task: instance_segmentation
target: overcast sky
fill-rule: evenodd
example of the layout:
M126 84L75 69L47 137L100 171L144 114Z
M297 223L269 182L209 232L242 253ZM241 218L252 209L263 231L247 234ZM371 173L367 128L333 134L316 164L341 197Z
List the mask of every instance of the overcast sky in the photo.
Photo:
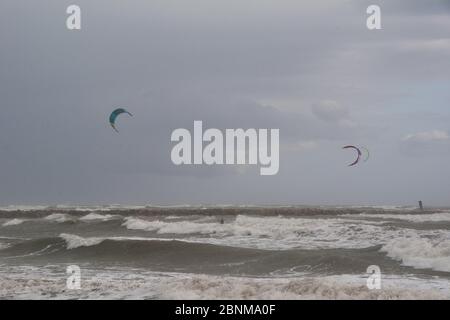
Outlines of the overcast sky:
M344 0L301 1L273 0L170 0L100 0L43 1L2 0L0 6L0 204L199 204L356 204L414 204L421 199L428 205L450 205L450 0L386 0L382 1ZM280 128L280 172L274 176L260 176L258 166L174 166L171 161L171 132L177 128L193 129L193 120L203 120L205 128ZM82 31L69 31L66 27L66 8L71 4L80 5L82 12ZM365 9L371 4L381 5L383 30L367 30ZM340 149L347 144L365 146L371 153L370 160L356 167L346 167L355 158L351 151ZM108 125L108 115L116 107L124 107L134 114L133 118L120 118L118 135Z

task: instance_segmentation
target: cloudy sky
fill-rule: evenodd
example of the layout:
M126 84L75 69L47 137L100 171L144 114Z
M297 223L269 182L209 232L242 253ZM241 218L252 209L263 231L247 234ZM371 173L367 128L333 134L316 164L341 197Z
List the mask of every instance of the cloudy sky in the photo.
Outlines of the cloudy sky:
M450 205L450 0L323 0L319 1L255 0L150 0L70 0L1 0L0 8L0 204L185 204L379 204L414 204L421 198L427 205ZM202 120L206 128L280 128L280 172L274 176L259 176L259 166L176 166L172 164L170 133L177 128L192 129L194 120ZM355 155L340 148L347 144L365 146L371 152L371 159L357 167L346 167ZM82 31L69 31L66 27L66 8L71 4L80 5L82 12ZM381 5L383 30L367 30L365 9L371 4ZM124 107L134 114L134 118L120 120L120 133L116 134L108 125L108 114L117 107Z

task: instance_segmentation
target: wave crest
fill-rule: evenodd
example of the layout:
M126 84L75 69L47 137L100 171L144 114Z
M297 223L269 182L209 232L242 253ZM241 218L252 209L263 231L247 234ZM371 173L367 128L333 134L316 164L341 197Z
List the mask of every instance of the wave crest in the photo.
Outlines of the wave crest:
M76 235L70 234L60 234L60 236L59 237L65 240L67 247L67 249L73 249L81 247L87 247L97 245L104 241L106 239L104 238L84 238Z
M403 265L413 267L419 269L432 269L438 271L450 272L450 240L435 240L415 237L417 238L408 238L394 239L384 245L381 249L382 252L386 252L388 257L402 262Z

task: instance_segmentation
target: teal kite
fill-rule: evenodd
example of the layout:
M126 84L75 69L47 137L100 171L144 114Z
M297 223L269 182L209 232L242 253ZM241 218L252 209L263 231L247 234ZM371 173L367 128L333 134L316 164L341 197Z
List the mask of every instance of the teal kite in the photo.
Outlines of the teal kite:
M114 110L111 114L109 118L109 121L112 128L117 132L119 132L118 131L115 125L116 118L121 114L125 113L131 116L132 116L132 114L126 110L122 108L117 108L119 109Z

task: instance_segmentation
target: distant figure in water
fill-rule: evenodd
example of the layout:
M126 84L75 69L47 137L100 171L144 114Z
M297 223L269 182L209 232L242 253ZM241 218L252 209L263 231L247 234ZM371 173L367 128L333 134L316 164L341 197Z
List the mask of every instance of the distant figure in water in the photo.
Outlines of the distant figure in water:
M423 202L421 201L419 201L419 207L421 211L424 211Z
M222 218L221 217L220 224L224 224L224 219Z

